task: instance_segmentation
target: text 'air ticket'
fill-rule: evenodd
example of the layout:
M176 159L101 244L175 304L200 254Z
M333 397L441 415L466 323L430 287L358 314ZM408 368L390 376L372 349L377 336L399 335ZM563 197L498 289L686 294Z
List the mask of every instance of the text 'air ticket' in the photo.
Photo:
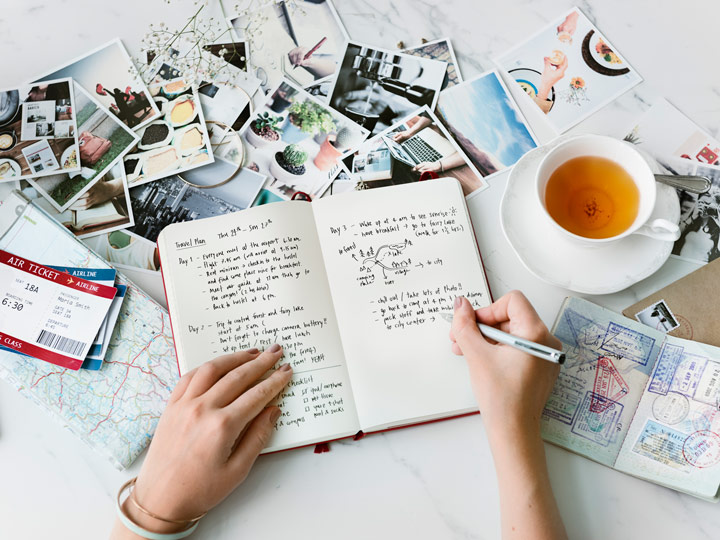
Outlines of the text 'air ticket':
M79 369L109 309L116 292L116 288L74 277L0 250L0 344L35 358L50 362L69 369Z

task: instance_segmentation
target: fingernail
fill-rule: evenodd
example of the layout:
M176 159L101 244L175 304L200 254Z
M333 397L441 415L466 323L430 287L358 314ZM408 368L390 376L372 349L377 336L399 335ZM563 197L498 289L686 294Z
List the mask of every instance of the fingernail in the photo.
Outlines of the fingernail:
M292 369L290 365L291 364L285 363L278 368L279 371L283 371L286 372L291 370Z
M252 348L247 350L247 353L252 354L257 354L259 353L259 349L257 348Z
M277 421L281 415L281 411L278 407L272 411L270 418L270 423L274 425Z
M462 304L462 296L457 296L454 301L454 309L457 310Z
M278 352L281 348L279 344L274 344L267 350L272 353Z

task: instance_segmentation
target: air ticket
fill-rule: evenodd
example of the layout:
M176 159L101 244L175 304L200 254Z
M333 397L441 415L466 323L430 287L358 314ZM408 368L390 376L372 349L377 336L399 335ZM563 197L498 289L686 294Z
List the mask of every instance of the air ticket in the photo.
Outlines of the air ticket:
M7 252L0 250L0 344L28 355L67 368L76 370L80 368L108 311L116 293L116 288L74 277Z

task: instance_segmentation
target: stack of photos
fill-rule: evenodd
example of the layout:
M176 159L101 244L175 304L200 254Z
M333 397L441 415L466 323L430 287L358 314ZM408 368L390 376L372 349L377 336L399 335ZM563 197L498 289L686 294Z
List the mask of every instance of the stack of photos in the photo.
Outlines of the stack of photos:
M535 35L497 59L497 64L510 75L547 116L550 123L560 133L569 129L640 82L642 78L627 62L579 9L575 8L567 14L555 20Z
M402 52L411 55L446 62L447 66L446 71L446 75L442 85L441 90L454 86L462 82L462 78L460 72L457 60L449 38L444 38L428 42L416 47L406 49Z
M72 205L98 182L127 153L138 140L138 136L115 117L102 108L92 96L76 83L73 83L77 113L79 158L81 170L75 173L63 173L41 178L29 179L30 183L45 197L57 211L63 212Z
M423 106L434 109L446 75L447 63L439 61L386 50L353 42L349 42L345 51L341 66L330 94L329 102L331 106L370 132L371 136L377 135L401 119Z
M350 178L356 181L355 189L366 189L415 182L422 178L423 173L433 173L441 177L454 177L459 181L466 196L485 189L488 185L451 136L427 107L423 107L421 110L402 120L379 135L363 143L356 152L345 158L344 163L350 173ZM339 182L336 178L333 186Z
M202 168L183 174L181 178L174 176L132 188L130 194L135 222L132 232L155 243L161 230L169 224L216 216L242 210L251 206L266 180L264 176L248 169L238 170L237 165L221 159L217 159L214 163ZM215 187L204 187L214 185L227 178L232 178L227 182Z
M273 2L247 16L229 19L238 40L247 42L249 52L248 61L253 72L262 82L264 91L274 87L284 78L301 87L312 85L316 81L332 76L336 73L348 36L330 0L294 0Z
M159 111L153 102L145 85L138 75L132 62L120 40L116 39L79 58L73 60L62 67L35 79L35 83L63 77L70 77L87 91L92 93L104 108L118 117L125 125L134 130L139 129L159 115Z
M650 108L624 139L656 159L659 165L671 174L706 176L711 182L710 191L699 195L677 190L681 207L680 227L681 235L673 247L673 255L693 262L707 263L720 257L720 142L708 134L665 100L661 98Z
M448 89L441 94L437 109L440 118L481 176L487 178L512 166L526 153L537 146L537 142L531 130L497 72L493 70Z
M115 165L95 181L89 189L67 209L60 211L51 202L34 184L25 180L18 181L17 187L29 199L80 238L86 238L132 226L134 222L130 202L129 194L121 161L117 161Z
M300 88L284 80L270 95L264 106L257 111L243 128L241 133L246 143L246 167L268 177L262 201L288 200L297 192L301 192L313 199L321 195L327 188L337 173L337 166L341 158L366 138L367 131L319 101Z
M200 103L195 88L183 79L178 79L173 81L151 86L150 90L156 104L162 113L162 117L153 121L137 132L140 138L138 143L124 159L126 174L131 187L183 172L213 162L213 155Z
M15 89L0 91L0 181L55 174L59 171L74 172L81 170L78 156L78 143L76 111L71 79L61 79Z

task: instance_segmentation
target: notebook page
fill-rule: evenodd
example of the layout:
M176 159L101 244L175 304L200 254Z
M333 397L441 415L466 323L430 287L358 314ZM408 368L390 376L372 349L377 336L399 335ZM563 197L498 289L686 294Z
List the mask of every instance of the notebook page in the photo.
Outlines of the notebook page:
M266 452L354 434L359 430L353 399L310 204L303 202L283 202L216 217L171 225L162 232L158 242L168 303L180 366L183 373L217 356L252 347L265 348L275 343L282 345L285 353L281 362L291 362L295 374L278 402L283 412Z
M585 300L571 296L563 305L553 327L553 333L562 343L566 358L541 417L542 436L545 440L573 451L610 467L614 465L664 338L664 334Z
M709 345L668 336L661 350L654 369L640 402L615 466L619 470L707 498L715 497L720 485L720 358L720 349Z
M452 312L454 297L463 294L477 307L489 305L490 297L461 189L456 180L442 179L332 196L313 203L318 231L362 429L370 430L477 410L470 387L465 360L452 354L448 336L450 324L438 316L442 312Z

